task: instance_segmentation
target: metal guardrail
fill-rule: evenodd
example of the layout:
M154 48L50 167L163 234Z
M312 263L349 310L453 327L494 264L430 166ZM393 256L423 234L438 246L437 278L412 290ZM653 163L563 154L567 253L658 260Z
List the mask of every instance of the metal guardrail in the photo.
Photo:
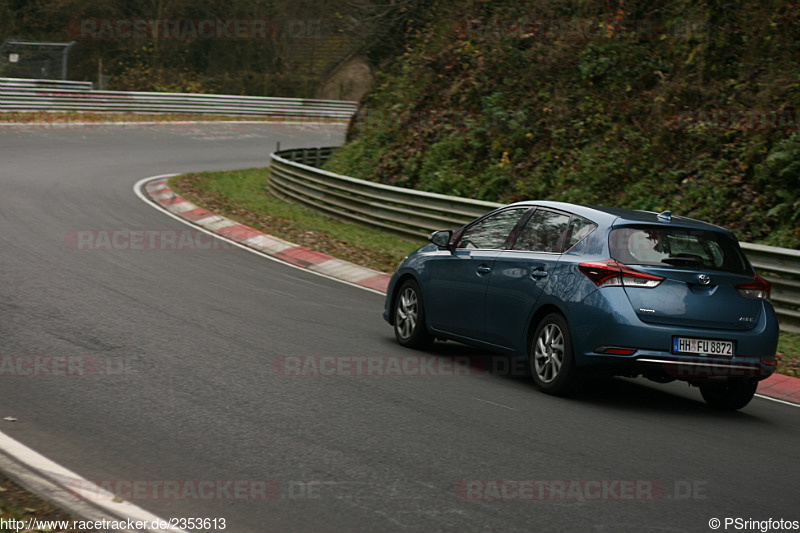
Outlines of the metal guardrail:
M467 199L384 185L335 174L320 169L336 148L309 148L280 151L272 154L272 177L268 186L272 193L286 200L303 204L341 218L382 228L416 238L423 238L436 229L458 227L504 204ZM800 333L800 251L746 243L740 243L755 269L773 285L772 302L784 331Z
M457 227L501 205L493 203L436 194L376 183L339 175L316 168L325 162L334 149L330 148L283 150L272 155L272 177L269 183L270 191L277 196L290 201L298 202L338 217L386 229L415 238L426 238L432 230L447 227Z
M771 299L777 315L781 324L781 329L795 333L800 333L800 250L785 249L749 243L741 243L742 248L753 266L764 278L772 284Z
M314 118L338 120L349 120L356 110L356 102L244 96L176 93L97 91L85 86L70 86L63 88L55 84L62 83L56 80L28 80L28 84L22 83L17 79L0 78L0 111L66 111L136 113L177 113Z

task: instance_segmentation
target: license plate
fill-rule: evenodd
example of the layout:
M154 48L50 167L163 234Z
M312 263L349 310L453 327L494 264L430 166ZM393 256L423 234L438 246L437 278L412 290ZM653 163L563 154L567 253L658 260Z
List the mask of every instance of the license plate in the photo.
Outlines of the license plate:
M706 356L734 357L734 343L731 341L700 339L680 337L673 337L673 353L680 354L690 354Z

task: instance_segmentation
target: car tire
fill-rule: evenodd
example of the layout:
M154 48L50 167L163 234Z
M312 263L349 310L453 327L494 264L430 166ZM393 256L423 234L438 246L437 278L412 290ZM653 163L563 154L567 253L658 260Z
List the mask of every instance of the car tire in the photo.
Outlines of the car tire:
M576 366L572 346L570 333L566 319L558 313L553 313L546 316L538 325L533 336L529 350L529 369L535 385L539 390L552 395L568 395L578 389L583 381L583 375Z
M723 382L708 383L700 386L700 391L703 398L709 406L718 409L731 411L740 409L746 406L753 398L757 389L758 382L739 379L730 379Z
M402 345L409 348L420 349L429 347L433 343L434 337L427 331L425 311L421 292L417 283L413 280L407 280L401 286L397 294L394 307L394 330L397 341Z

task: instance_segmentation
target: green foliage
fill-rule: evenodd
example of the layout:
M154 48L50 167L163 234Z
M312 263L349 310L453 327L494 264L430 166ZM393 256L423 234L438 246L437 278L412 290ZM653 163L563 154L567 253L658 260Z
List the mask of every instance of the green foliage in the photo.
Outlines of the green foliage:
M756 170L756 175L766 194L775 198L777 203L766 214L773 219L776 226L781 227L782 233L791 232L787 235L783 234L772 236L771 242L779 239L800 244L800 133L794 133L792 136L774 145L763 163Z
M0 43L9 36L34 41L77 41L69 54L69 79L96 81L100 63L104 75L110 76L112 89L155 91L161 90L291 97L314 97L323 79L336 64L361 46L394 50L405 42L405 31L410 29L421 0L405 0L391 4L342 0L243 0L235 2L216 0L1 0L0 5ZM164 35L163 24L181 22L203 21L217 23L230 30L227 37L223 31L208 38L176 38ZM115 32L116 22L145 24L161 20L161 32L140 37L126 36L125 31ZM244 38L230 38L234 23L264 22L265 32ZM83 22L96 31L82 32ZM388 44L386 32L393 32L393 39Z
M492 2L443 0L432 6L431 23L418 33L397 63L385 70L348 132L349 142L328 164L336 172L387 183L488 200L549 199L654 210L670 209L682 215L706 219L727 227L746 240L790 247L800 247L800 136L797 132L800 103L800 8L775 0L764 2L737 0L730 10L682 0L666 4L652 0L614 5L595 0L572 4L510 0ZM547 24L565 24L560 31Z
M796 377L800 377L800 334L781 332L777 350L778 367L777 372L780 374Z

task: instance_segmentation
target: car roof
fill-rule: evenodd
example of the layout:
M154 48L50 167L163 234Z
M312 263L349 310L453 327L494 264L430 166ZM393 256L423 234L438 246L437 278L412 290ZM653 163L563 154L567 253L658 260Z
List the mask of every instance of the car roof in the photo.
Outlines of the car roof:
M584 217L606 227L642 224L708 230L733 234L729 230L706 222L681 216L673 215L668 219L660 217L658 213L648 211L588 205L551 201L522 201L510 205L521 206L536 206L565 211Z

